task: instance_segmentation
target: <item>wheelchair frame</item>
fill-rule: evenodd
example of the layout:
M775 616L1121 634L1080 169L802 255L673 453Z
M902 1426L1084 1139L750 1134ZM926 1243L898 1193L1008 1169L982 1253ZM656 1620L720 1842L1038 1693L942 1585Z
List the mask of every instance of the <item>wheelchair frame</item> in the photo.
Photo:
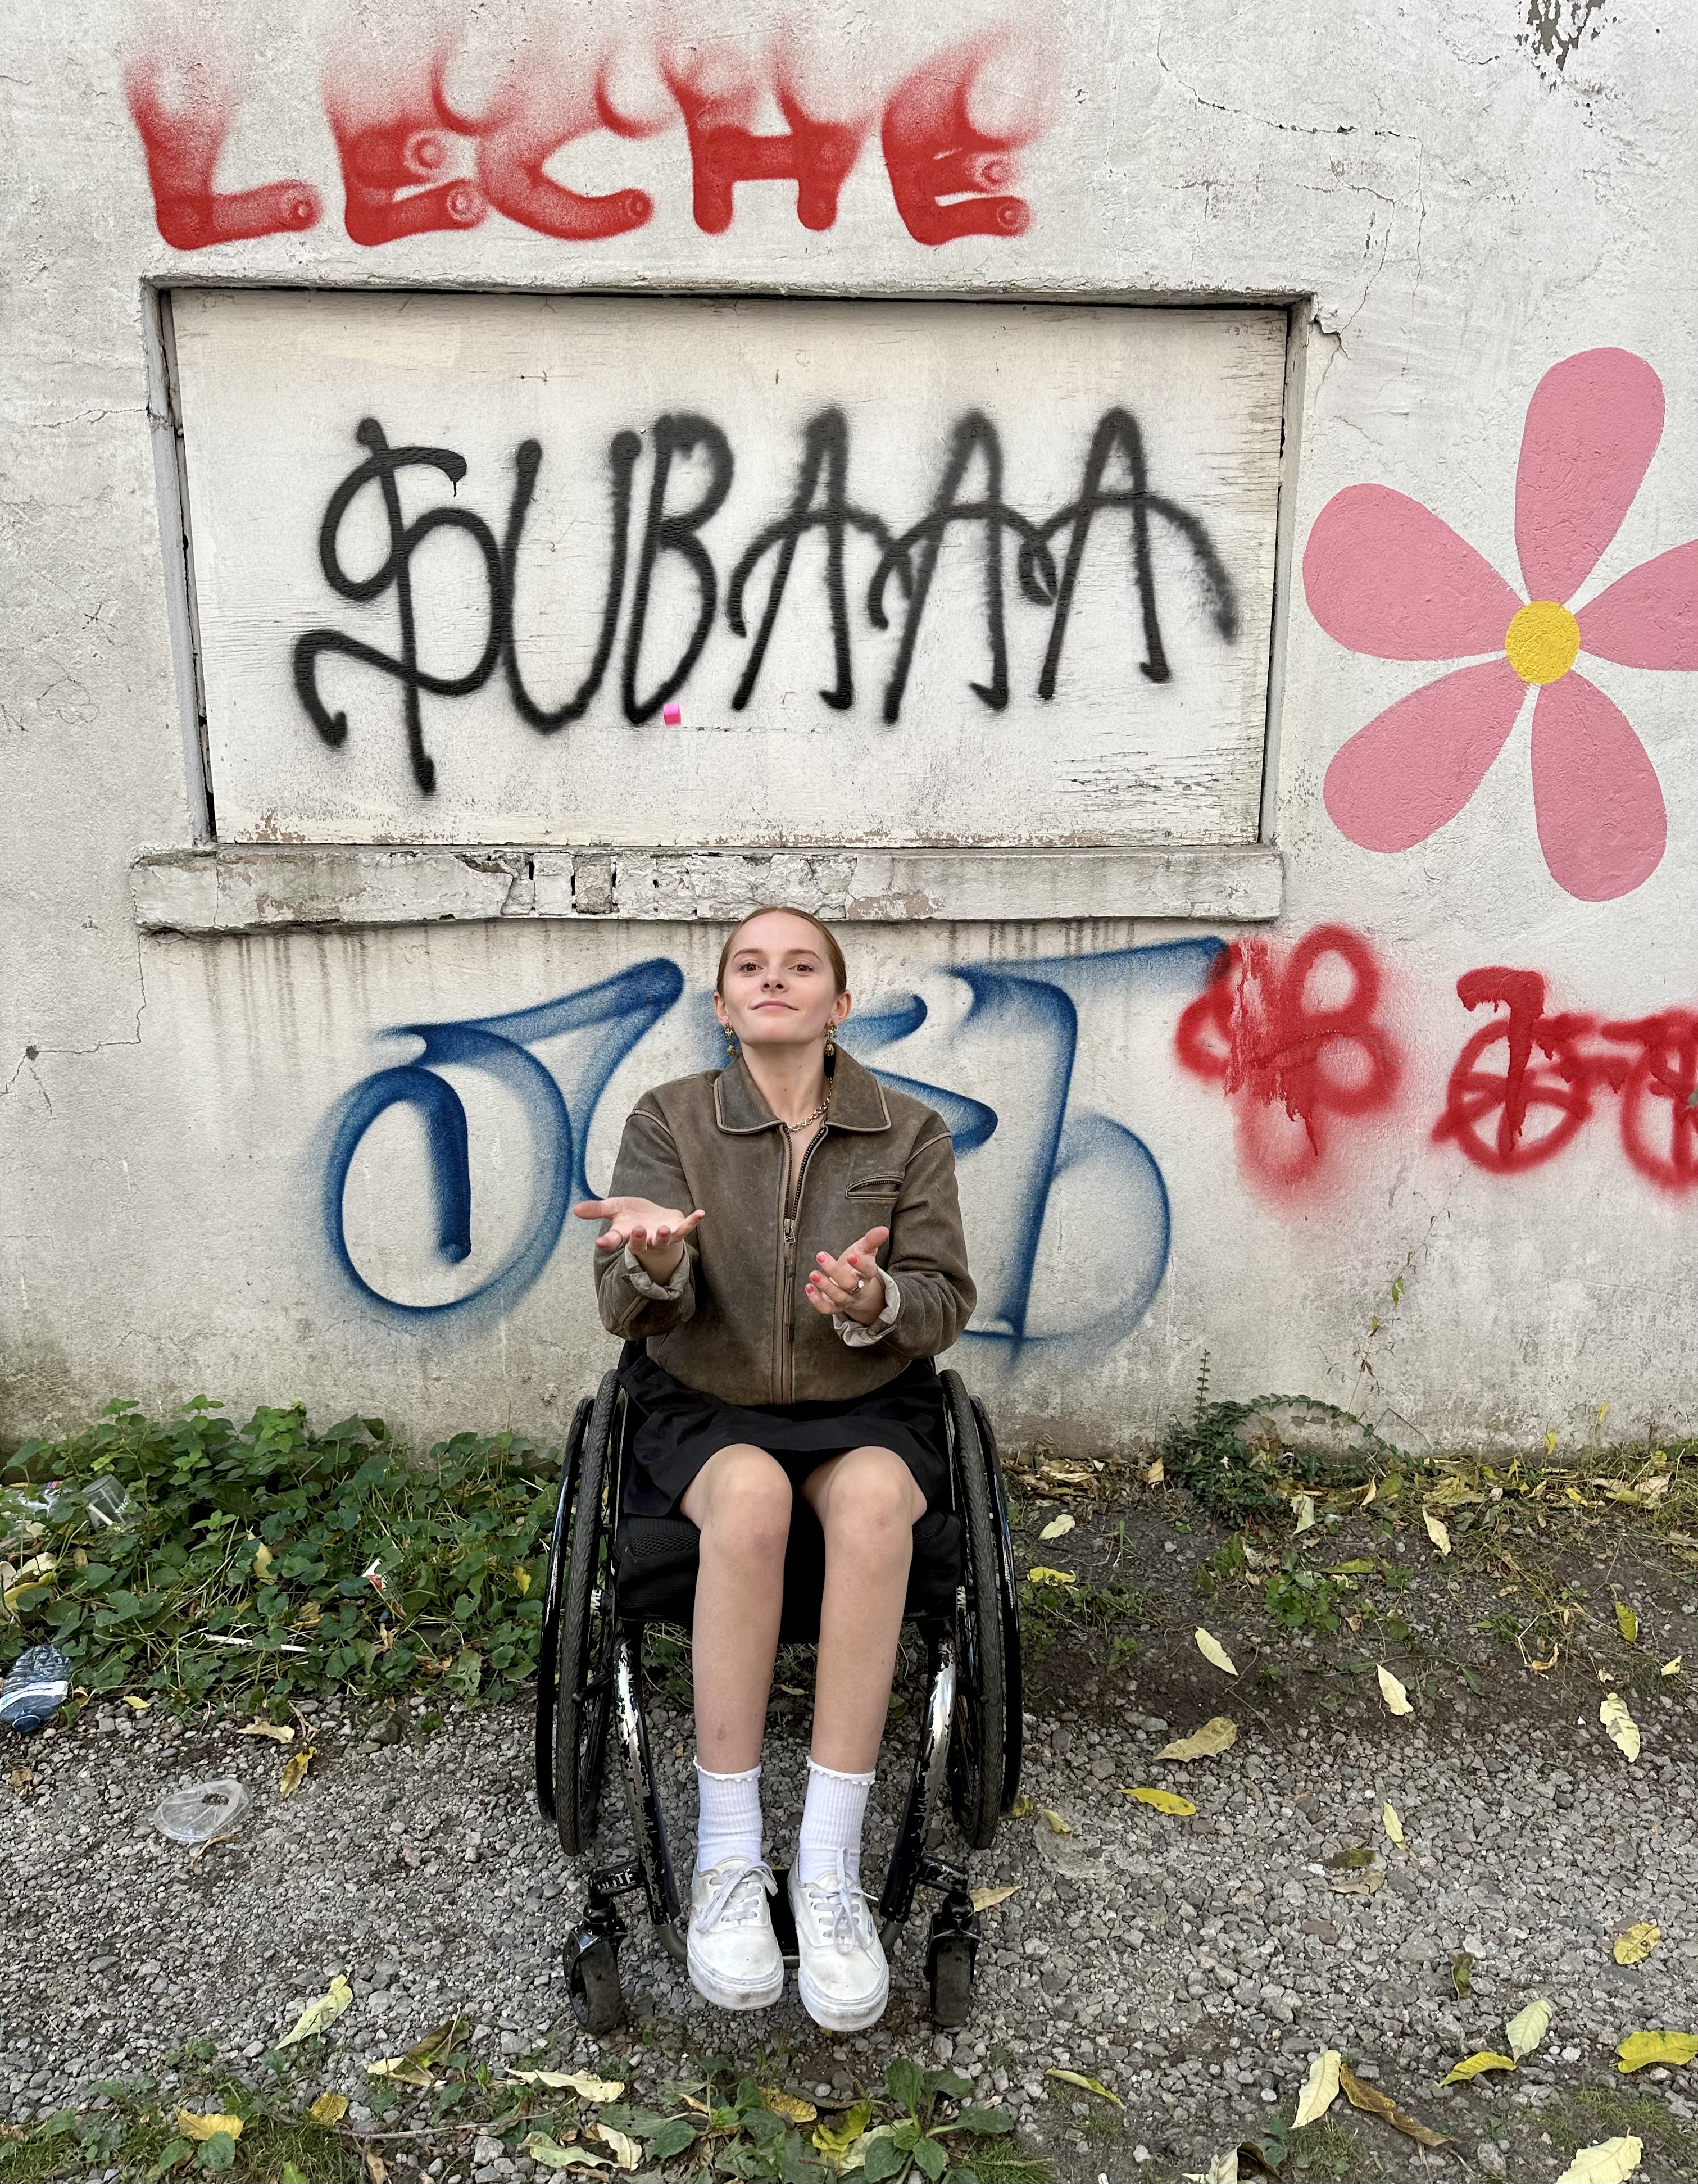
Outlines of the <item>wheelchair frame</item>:
M630 1934L620 1901L639 1892L662 1945L677 1962L685 1962L688 1903L680 1891L652 1764L641 1685L644 1615L621 1613L615 1536L622 1502L632 1418L615 1370L577 1406L565 1454L551 1537L539 1652L535 1735L537 1804L570 1856L586 1853L597 1836L609 1733L616 1731L636 1855L589 1873L585 1906L563 1953L575 2018L592 2034L611 2031L625 2014L617 1953ZM947 1804L970 1848L987 1848L1018 1792L1023 1753L1018 1597L1005 1487L989 1418L954 1370L944 1372L952 1510L960 1522L961 1566L949 1612L908 1614L926 1646L927 1691L914 1769L877 1909L887 1948L907 1921L921 1886L944 1897L929 1925L926 1964L933 2018L944 2027L966 2021L980 1931L963 1867L938 1856ZM782 1954L793 1964L797 1950L782 1871L771 1914Z

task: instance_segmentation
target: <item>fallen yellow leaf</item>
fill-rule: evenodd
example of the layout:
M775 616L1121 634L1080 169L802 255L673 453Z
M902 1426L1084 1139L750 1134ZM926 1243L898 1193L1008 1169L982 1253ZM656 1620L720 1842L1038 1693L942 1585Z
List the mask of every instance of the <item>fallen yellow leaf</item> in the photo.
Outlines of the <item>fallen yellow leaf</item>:
M1339 2086L1351 2105L1361 2112L1371 2114L1425 2148L1432 2148L1451 2142L1447 2136L1420 2123L1402 2110L1383 2092L1357 2078L1346 2064L1339 2063Z
M1662 1667L1660 1673L1664 1678L1680 1674L1682 1664L1682 1655L1677 1655Z
M347 1978L339 1973L332 1979L327 1991L306 2007L288 2034L278 2043L280 2048L288 2048L322 2031L349 2007L354 1997Z
M781 2089L760 2087L762 2103L768 2110L779 2115L791 2124L799 2127L813 2124L818 2118L817 2106L801 2097Z
M1448 1527L1429 1510L1423 1510L1423 1519L1428 1535L1442 1557L1447 1557L1452 1552Z
M233 2141L240 2137L243 2128L242 2120L238 2116L225 2113L200 2114L180 2107L174 2109L174 2122L179 2136L203 2144L219 2134L227 2135Z
M1063 1536L1074 1529L1076 1520L1071 1513L1064 1512L1043 1527L1038 1535L1040 1540L1046 1541Z
M1129 1789L1122 1788L1121 1793L1170 1816L1193 1817L1198 1810L1194 1804L1183 1797L1165 1790L1139 1786Z
M1600 1719L1608 1736L1630 1763L1637 1761L1640 1752L1640 1733L1625 1703L1617 1692L1610 1692L1600 1707Z
M1216 1756L1232 1746L1237 1736L1236 1724L1229 1717L1213 1717L1195 1731L1166 1746L1156 1756L1159 1760L1189 1761L1202 1758Z
M971 1904L975 1912L980 1912L994 1907L1005 1901L1016 1892L1019 1883L1006 1886L980 1887L971 1892Z
M1023 1819L1031 1815L1034 1808L1033 1801L1029 1797L1022 1796L1016 1799L1010 1809L1010 1816L1014 1819Z
M1366 1508L1375 1500L1378 1491L1378 1479L1371 1479L1358 1505L1360 1508Z
M1544 1997L1535 1997L1506 2023L1506 2032L1511 2056L1518 2062L1536 2049L1549 2030L1553 2014L1550 2003Z
M1122 2099L1097 2078L1062 2068L1049 2068L1045 2070L1045 2076L1083 2090L1120 2108L1124 2107Z
M1445 2086L1468 2081L1487 2071L1499 2070L1513 2071L1517 2065L1512 2059L1489 2051L1481 2051L1470 2055L1455 2065L1440 2082Z
M1040 1816L1054 1835L1070 1836L1075 1833L1073 1827L1060 1813L1051 1808L1041 1808Z
M626 2082L604 2080L588 2073L538 2070L515 2070L509 2073L509 2081L543 2086L551 2090L571 2090L586 2100L599 2104L615 2102L626 2091Z
M1300 1535L1314 1527L1317 1520L1314 1496L1306 1493L1299 1493L1291 1497L1293 1508L1296 1519L1294 1528L1294 1536Z
M293 1795L301 1786L315 1755L315 1748L307 1747L292 1756L286 1763L280 1778L279 1789L281 1797L287 1798Z
M1626 2135L1582 2148L1559 2178L1556 2184L1622 2184L1637 2171L1642 2157L1642 2142L1636 2136Z
M1229 1656L1217 1640L1200 1625L1194 1634L1197 1648L1211 1664L1228 1674L1235 1676L1238 1673Z
M1300 2094L1292 2125L1293 2130L1301 2129L1319 2120L1329 2109L1340 2091L1341 2052L1328 2049L1314 2056Z
M576 2167L612 2168L616 2165L610 2157L576 2145L562 2148L547 2132L533 2131L522 2142L521 2151L529 2153L539 2166L557 2170Z
M1145 1484L1152 1487L1163 1485L1165 1478L1165 1466L1163 1459L1158 1457L1142 1474Z
M598 2121L590 2126L590 2134L609 2148L620 2170L628 2172L636 2170L641 2163L641 2149L637 2142L628 2135L603 2122ZM810 2109L810 2117L816 2112Z
M1378 1892L1384 1885L1385 1875L1383 1869L1372 1866L1350 1875L1331 1884L1331 1892L1364 1897Z
M1554 1430L1545 1432L1544 1438L1545 1451L1548 1457L1554 1454L1558 1438L1557 1433Z
M150 1710L152 1702L136 1695L125 1694L123 1702L135 1712L141 1713Z
M527 1596L532 1583L532 1574L526 1564L521 1563L515 1566L513 1573L514 1579L522 1597Z
M1616 1617L1623 1639L1630 1645L1638 1642L1639 1622L1636 1612L1629 1603L1617 1597L1613 1602Z
M1378 1667L1378 1681L1385 1705L1395 1715L1407 1716L1414 1712L1403 1684L1383 1666Z
M1392 1804L1388 1801L1383 1805L1382 1819L1385 1833L1393 1843L1400 1846L1405 1845L1406 1838L1400 1816Z
M347 2096L337 2092L327 2092L319 2096L309 2107L307 2113L310 2120L326 2127L334 2127L342 2122L348 2112L349 2103Z
M821 2122L812 2133L810 2142L816 2150L835 2161L846 2155L871 2123L871 2101L861 2099L839 2115L835 2122Z
M293 1742L297 1733L293 1726L276 1724L269 1722L255 1721L244 1725L238 1732L240 1736L264 1738L287 1745Z
M1077 1580L1073 1574L1038 1564L1030 1568L1027 1574L1027 1581L1037 1585L1049 1587L1061 1587L1073 1585Z
M266 1581L274 1558L270 1547L262 1541L256 1549L253 1566L253 1572L257 1580L263 1583Z
M1625 2075L1652 2064L1681 2069L1698 2055L1698 2035L1667 2031L1644 2031L1629 2035L1617 2048L1619 2073Z
M1654 1922L1642 1921L1628 1926L1616 1938L1613 1947L1614 1959L1618 1964L1629 1965L1644 1961L1662 1939L1662 1930Z

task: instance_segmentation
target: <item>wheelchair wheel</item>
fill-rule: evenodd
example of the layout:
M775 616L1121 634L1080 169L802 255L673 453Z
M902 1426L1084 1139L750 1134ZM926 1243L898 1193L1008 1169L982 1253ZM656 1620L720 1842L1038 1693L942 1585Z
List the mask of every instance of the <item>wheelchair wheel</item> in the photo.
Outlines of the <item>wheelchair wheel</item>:
M584 1432L593 1407L591 1398L582 1398L577 1405L565 1444L555 1512L551 1529L543 1598L543 1617L539 1635L534 1732L534 1762L536 1797L540 1816L548 1824L556 1819L554 1769L559 1631L570 1524Z
M971 1848L987 1848L993 1843L1003 1805L1007 1683L1004 1615L999 1579L999 1542L993 1500L990 1464L970 1399L959 1374L951 1369L942 1375L953 1430L963 1533L965 1608L957 1642L957 1696L948 1760L952 1805L960 1830Z
M999 1587L1004 1634L1005 1712L1004 1759L1001 1811L1006 1815L1018 1796L1023 1765L1023 1686L1018 1583L1006 1491L994 1431L983 1404L975 1396L971 1407L986 1457L997 1536Z
M554 1816L560 1842L569 1856L581 1855L595 1835L611 1707L611 1673L615 1634L610 1570L613 1475L611 1444L621 1395L615 1373L609 1371L601 1382L584 1435L573 1508L556 1652L554 1780Z
M607 1937L584 1929L566 1945L564 1954L571 2008L576 2023L593 2035L602 2036L614 2030L622 2020L625 2008L615 1947Z

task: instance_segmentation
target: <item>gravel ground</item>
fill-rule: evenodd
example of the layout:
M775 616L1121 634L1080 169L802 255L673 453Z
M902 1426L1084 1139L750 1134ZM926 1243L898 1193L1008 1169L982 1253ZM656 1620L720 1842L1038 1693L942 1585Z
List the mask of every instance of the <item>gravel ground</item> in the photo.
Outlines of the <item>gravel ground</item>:
M1615 2045L1630 2031L1698 2025L1698 1866L1694 1866L1693 1786L1684 1708L1642 1718L1646 1750L1630 1769L1601 1738L1595 1704L1541 1720L1259 1718L1228 1697L1170 1722L1143 1666L1117 1678L1085 1718L1041 1699L1030 1723L1027 1789L1038 1808L971 1863L974 1881L1016 1892L985 1915L973 2024L953 2042L934 2035L925 2011L923 1917L916 1917L895 1958L887 2020L870 2035L832 2042L811 2027L791 1990L773 2011L733 2020L709 2010L642 1931L622 1958L632 2026L605 2044L578 2035L557 1958L582 1880L540 1825L531 1798L528 1718L511 1708L449 1713L427 1734L422 1700L397 1742L374 1743L349 1714L309 1711L317 1758L303 1788L285 1802L278 1747L237 1735L237 1723L89 1711L72 1728L7 1745L0 1770L0 2120L26 2123L66 2104L95 2081L153 2070L190 2037L204 2038L238 2071L253 2071L308 2000L341 1971L358 1998L334 2026L317 2064L365 2126L365 2066L456 2012L492 2063L547 2046L556 2059L622 2059L637 2097L656 2092L686 2053L716 2050L782 2071L784 2083L847 2088L898 2054L946 2056L1003 2098L1066 2181L1172 2176L1288 2115L1311 2054L1333 2045L1435 2128L1473 2170L1553 2179L1564 2165L1563 2118L1585 2140L1630 2127L1574 2103L1606 2086L1658 2104L1664 2144L1647 2135L1644 2176L1697 2174L1690 2074L1613 2076ZM162 1841L145 1819L165 1790L212 1774L236 1774L256 1802L237 1840L196 1855ZM1441 2091L1437 2081L1459 2056L1503 2045L1503 2020L1536 1993L1554 2004L1545 2047L1513 2077ZM1366 2118L1320 2174L1407 2177L1450 2155L1428 2156ZM805 1747L793 1721L777 1720L769 1743L768 1828L778 1855L793 1841ZM688 1847L692 1817L686 1719L660 1705L650 1714L676 1835ZM1232 1708L1243 1732L1228 1753L1188 1768L1155 1763L1168 1736ZM906 1767L891 1765L876 1791L870 1869L879 1875ZM1044 2079L1047 2066L1097 2075L1123 2096L1125 2120ZM417 2152L442 2182L475 2174L464 2130ZM1653 1919L1663 1939L1634 1969L1612 1962L1612 1937L1625 1924ZM1372 1894L1339 1893L1360 1876L1326 1863L1351 1845L1372 1846L1383 1879ZM1153 1782L1189 1794L1196 1819L1169 1819L1120 1794ZM1450 1971L1454 1953L1475 1959L1472 1998L1459 2000ZM530 2170L505 2157L476 2169L481 2184ZM1406 1846L1392 1846L1379 1821L1389 1799L1401 1816ZM606 1850L626 1838L610 1808Z

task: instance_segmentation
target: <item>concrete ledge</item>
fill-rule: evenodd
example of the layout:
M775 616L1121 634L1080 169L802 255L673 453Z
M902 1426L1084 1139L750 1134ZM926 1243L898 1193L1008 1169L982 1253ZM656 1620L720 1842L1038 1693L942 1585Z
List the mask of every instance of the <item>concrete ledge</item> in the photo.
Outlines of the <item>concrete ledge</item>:
M1154 849L802 850L469 848L247 844L145 855L131 870L136 920L141 930L217 934L333 927L359 928L535 918L732 922L762 906L788 901L836 921L878 922L1138 918L1228 922L1273 921L1283 908L1283 860L1278 850L1261 845Z

